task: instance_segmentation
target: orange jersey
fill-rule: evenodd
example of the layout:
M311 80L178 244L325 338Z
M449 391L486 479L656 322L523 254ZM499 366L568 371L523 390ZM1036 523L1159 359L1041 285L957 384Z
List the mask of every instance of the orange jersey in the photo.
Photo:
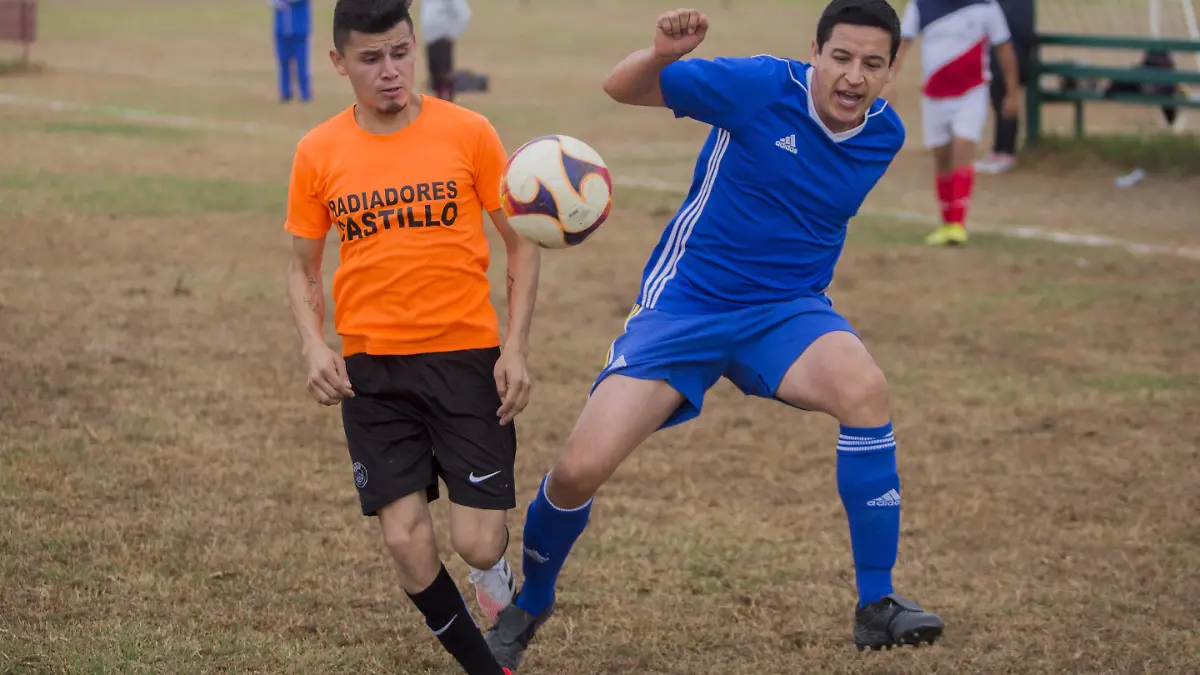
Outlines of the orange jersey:
M421 112L408 127L388 135L369 134L357 124L352 106L313 129L297 145L289 188L286 230L299 237L324 238L332 226L337 226L340 242L340 266L333 278L334 326L343 339L343 354L409 354L495 347L500 344L497 314L490 301L489 248L483 226L483 212L500 209L499 182L507 156L497 133L484 116L448 102L425 95Z

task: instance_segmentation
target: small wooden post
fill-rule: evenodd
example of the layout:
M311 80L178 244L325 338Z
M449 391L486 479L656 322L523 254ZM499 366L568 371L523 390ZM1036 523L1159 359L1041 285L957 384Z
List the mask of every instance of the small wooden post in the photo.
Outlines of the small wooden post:
M30 59L32 45L36 40L36 0L0 0L0 40L20 42L22 46L22 66L28 66Z

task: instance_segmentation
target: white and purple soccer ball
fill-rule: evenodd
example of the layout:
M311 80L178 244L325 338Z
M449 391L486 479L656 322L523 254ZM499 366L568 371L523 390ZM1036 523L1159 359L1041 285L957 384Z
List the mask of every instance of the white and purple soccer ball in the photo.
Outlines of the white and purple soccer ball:
M608 168L599 153L583 141L564 135L548 135L533 139L520 147L510 156L503 170L500 187L502 207L512 226L518 233L545 248L557 249L576 246L593 234L607 219L612 207L612 181Z

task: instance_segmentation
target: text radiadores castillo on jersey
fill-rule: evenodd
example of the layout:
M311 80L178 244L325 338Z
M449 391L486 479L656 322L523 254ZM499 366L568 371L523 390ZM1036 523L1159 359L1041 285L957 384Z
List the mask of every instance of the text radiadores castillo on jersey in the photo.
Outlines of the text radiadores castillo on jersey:
M382 231L396 229L452 226L459 216L459 205L456 200L459 195L457 180L452 179L355 193L329 200L328 205L342 242L348 242L375 235Z

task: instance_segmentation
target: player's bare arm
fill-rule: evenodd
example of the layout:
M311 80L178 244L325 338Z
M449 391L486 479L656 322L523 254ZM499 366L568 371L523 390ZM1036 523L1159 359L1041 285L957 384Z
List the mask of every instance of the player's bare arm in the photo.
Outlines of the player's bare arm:
M708 28L708 20L704 14L694 9L676 9L660 15L657 20L653 45L632 53L615 67L605 82L604 90L614 100L623 104L654 107L664 107L665 103L660 84L660 74L664 68L694 50L705 38Z
M293 246L287 274L287 286L295 324L301 340L303 354L307 364L307 389L322 405L333 405L353 394L343 358L327 345L322 334L325 315L325 299L321 271L325 240L293 236Z
M501 424L507 424L528 405L532 384L526 365L530 331L534 310L540 270L540 246L513 231L503 210L490 211L490 217L505 243L508 263L506 289L508 320L505 344L495 370L497 388L503 403L498 411Z
M1020 98L1018 60L1011 40L995 47L995 54L1004 77L1005 89L1002 111L1005 118L1012 119L1019 115Z

